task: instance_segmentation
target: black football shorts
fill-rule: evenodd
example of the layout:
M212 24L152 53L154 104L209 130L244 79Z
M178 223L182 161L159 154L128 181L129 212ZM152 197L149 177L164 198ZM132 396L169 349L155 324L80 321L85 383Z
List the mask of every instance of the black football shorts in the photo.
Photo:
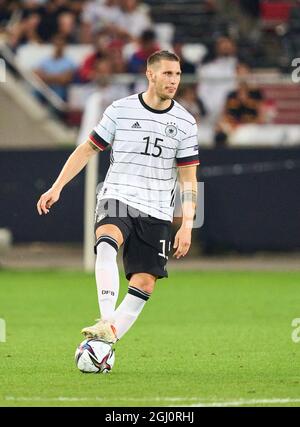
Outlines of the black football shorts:
M134 273L148 273L160 278L168 277L166 266L171 246L171 222L155 218L145 214L115 199L103 199L97 205L95 219L95 232L99 226L106 224L116 225L121 230L124 239L123 260L126 277L129 280Z

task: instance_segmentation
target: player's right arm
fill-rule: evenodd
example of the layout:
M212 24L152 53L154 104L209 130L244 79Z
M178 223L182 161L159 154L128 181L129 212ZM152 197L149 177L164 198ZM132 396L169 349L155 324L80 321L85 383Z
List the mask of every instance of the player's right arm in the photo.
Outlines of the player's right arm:
M65 185L75 177L86 165L91 157L98 151L94 144L88 139L86 142L77 147L67 160L58 177L50 189L41 196L37 204L37 208L39 215L45 214L49 213L49 210L52 206L55 203L59 200L60 194Z
M55 182L49 190L41 196L37 204L37 210L40 215L49 213L51 206L59 200L60 194L65 185L75 177L86 165L91 157L97 153L97 152L105 150L113 142L116 128L117 110L115 106L111 104L104 112L101 120L91 133L87 141L76 148L76 150L71 154Z

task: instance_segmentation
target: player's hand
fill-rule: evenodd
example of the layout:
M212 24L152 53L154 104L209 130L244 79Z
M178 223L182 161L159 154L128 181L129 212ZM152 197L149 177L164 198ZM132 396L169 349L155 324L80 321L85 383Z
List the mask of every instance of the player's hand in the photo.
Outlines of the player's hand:
M43 194L42 195L37 203L37 208L39 215L46 214L48 214L50 209L54 203L56 203L59 199L60 195L60 191L56 189L52 188L51 187L48 191Z
M192 231L190 228L183 226L182 225L176 234L173 247L176 250L173 256L174 257L178 259L181 257L183 257L187 254L191 244L191 237Z

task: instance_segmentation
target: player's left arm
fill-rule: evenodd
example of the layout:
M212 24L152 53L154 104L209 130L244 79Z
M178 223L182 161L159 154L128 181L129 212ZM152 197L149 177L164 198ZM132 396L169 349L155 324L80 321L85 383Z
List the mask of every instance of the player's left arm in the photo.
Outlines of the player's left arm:
M185 256L188 252L191 245L191 240L193 224L197 202L197 178L196 174L197 170L197 165L186 166L178 167L178 171L183 215L182 220L182 224L175 237L173 248L176 250L173 256L178 259Z

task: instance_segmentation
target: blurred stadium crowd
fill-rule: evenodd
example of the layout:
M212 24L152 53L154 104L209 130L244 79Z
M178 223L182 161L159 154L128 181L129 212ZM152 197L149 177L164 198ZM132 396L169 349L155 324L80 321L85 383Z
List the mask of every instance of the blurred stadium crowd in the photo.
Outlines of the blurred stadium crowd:
M146 86L143 78L147 56L159 49L171 49L181 57L185 80L176 98L195 116L198 123L206 123L214 132L213 141L217 146L226 144L228 136L239 124L285 123L292 124L300 123L299 105L293 104L294 111L279 117L276 108L276 99L250 80L254 70L263 70L277 75L289 71L292 59L300 55L300 1L258 0L190 0L184 1L133 0L0 0L0 40L24 66L40 79L68 105L67 111L54 111L67 125L79 125L87 98L100 88L106 93L107 105L114 99L142 90ZM112 76L130 74L136 76L125 84L112 81ZM37 98L48 105L43 93L36 93ZM277 87L279 98L283 93ZM46 49L51 44L51 50ZM72 52L67 49L72 46Z

